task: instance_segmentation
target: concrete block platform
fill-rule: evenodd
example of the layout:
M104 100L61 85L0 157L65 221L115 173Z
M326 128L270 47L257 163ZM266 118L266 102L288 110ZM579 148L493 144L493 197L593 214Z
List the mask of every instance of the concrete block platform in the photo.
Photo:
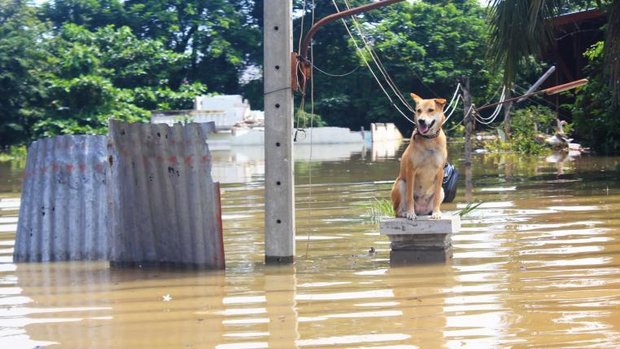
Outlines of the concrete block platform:
M405 218L399 218L385 217L380 220L380 234L388 236L391 242L391 247L392 251L409 251L432 250L448 250L451 246L451 236L460 230L460 216L452 212L444 212L441 219L434 220L427 216L419 216L414 220L409 220Z
M453 252L451 247L446 249L425 249L403 250L394 250L390 251L390 266L406 266L415 264L438 263L445 263L452 259Z

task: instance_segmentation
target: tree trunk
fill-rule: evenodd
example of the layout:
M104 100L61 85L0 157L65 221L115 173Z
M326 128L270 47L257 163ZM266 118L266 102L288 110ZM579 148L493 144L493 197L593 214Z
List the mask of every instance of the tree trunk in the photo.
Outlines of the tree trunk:
M511 114L510 114L512 106L512 102L509 102L504 104L504 120L503 125L504 131L506 138L506 140L510 140L511 136ZM510 88L506 88L506 92L505 99L507 100L511 98L511 92Z
M613 94L613 102L618 105L620 102L620 0L615 0L610 7L608 15L608 26L605 41L605 56L604 56L606 71L609 81L609 87Z

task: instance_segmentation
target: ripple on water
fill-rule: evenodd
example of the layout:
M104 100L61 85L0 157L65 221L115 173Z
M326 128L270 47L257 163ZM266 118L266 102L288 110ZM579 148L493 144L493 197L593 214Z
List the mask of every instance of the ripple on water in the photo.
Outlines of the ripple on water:
M102 263L62 263L42 265L14 265L11 260L19 198L0 198L0 347L29 348L60 343L60 347L130 347L297 348L332 347L387 348L620 347L620 247L617 236L619 230L620 192L612 178L589 179L589 170L579 173L573 162L561 168L572 177L555 174L556 166L535 161L527 165L476 158L471 201L483 200L484 204L462 219L463 229L453 237L453 258L448 263L397 267L389 267L389 243L369 220L368 207L375 199L386 199L398 167L396 159L376 161L360 156L336 162L317 162L312 164L313 185L299 183L297 201L297 258L294 266L270 268L263 265L264 192L260 182L224 185L222 197L227 268L226 272L186 272L147 270L115 270ZM465 208L465 182L459 182L459 193L454 203L444 205L444 212Z

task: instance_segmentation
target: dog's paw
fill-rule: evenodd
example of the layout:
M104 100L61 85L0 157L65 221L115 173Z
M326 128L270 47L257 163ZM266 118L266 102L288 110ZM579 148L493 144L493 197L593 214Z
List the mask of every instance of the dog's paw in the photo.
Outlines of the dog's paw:
M431 216L431 219L441 219L441 211L434 211Z
M414 211L408 211L406 214L406 218L410 220L416 220L416 215Z

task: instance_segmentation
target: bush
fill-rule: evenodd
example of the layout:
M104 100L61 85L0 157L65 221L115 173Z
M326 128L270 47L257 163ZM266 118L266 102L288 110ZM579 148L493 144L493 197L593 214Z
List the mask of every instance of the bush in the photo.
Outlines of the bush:
M526 106L528 107L518 109L513 112L511 126L513 135L527 136L533 139L540 133L552 134L556 132L556 116L554 112L547 107L541 106Z
M301 128L317 127L321 127L326 126L326 122L322 118L320 115L306 112L300 109L299 108L295 114L294 127Z
M547 107L539 106L527 106L527 107L515 110L512 115L511 123L512 133L510 140L503 141L499 138L484 145L489 151L502 152L517 152L532 155L543 155L550 152L550 148L540 139L539 134L541 133L551 134L555 133L556 118L554 112ZM565 127L570 129L570 126Z
M597 152L605 154L620 154L620 140L618 136L620 132L620 106L614 103L612 92L609 88L602 67L604 43L599 41L583 54L589 61L587 68L589 83L579 90L574 104L571 109L576 134L582 139L585 144Z

